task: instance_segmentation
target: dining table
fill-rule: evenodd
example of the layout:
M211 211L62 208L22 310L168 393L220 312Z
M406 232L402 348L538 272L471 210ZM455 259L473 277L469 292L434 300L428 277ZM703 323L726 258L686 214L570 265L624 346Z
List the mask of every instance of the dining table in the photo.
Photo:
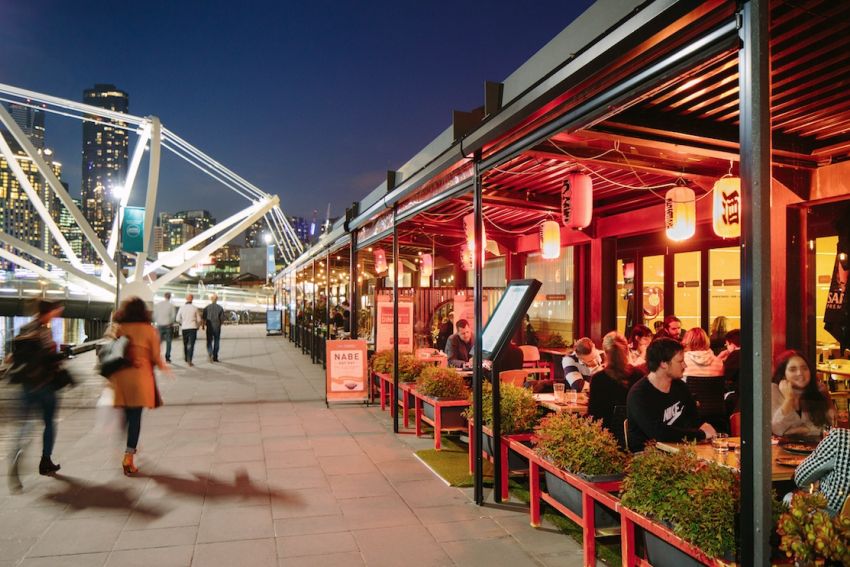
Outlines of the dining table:
M577 394L577 398L574 403L557 401L554 393L536 393L532 395L540 406L555 412L569 412L583 415L587 413L588 409L588 398L586 393L581 392Z
M729 441L729 450L721 452L715 449L710 442L690 443L657 442L656 446L661 450L674 453L686 448L693 449L699 459L740 471L740 438L731 437ZM779 443L771 445L771 478L773 482L792 480L797 466L789 463L793 461L799 461L806 456L785 450Z

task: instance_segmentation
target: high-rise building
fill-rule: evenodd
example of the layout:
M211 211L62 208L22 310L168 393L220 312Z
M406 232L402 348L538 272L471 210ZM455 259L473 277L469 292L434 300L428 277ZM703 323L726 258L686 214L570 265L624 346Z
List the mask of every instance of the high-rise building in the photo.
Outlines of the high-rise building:
M5 106L12 117L37 150L44 150L45 146L45 115L44 111L17 103L9 103Z
M59 215L58 224L62 233L65 237L74 253L80 258L82 251L83 235L80 227L67 209L60 204L59 209ZM74 204L80 209L81 203L80 199L73 199ZM58 251L54 251L54 255L58 255Z
M83 123L83 147L81 200L83 214L101 241L106 245L111 232L116 206L116 189L121 188L125 182L128 165L128 133L126 123L92 116ZM129 98L127 93L110 84L96 84L93 89L84 90L83 103L118 112L127 113L129 109ZM94 262L96 257L91 246L86 243L82 254L86 261Z
M290 216L288 220L298 238L302 243L306 244L310 242L310 221L303 217L297 216Z
M171 218L177 218L185 220L189 224L193 226L196 230L196 235L210 228L215 224L215 220L207 210L188 210L186 211L180 211L174 214Z
M257 248L265 245L263 234L268 231L265 219L261 219L255 222L248 227L245 232L245 248Z

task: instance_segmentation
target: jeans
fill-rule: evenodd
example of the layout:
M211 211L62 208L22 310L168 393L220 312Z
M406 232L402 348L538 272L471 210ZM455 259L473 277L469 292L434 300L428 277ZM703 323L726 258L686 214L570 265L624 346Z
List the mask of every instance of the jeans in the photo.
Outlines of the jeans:
M192 362L194 352L194 348L197 336L197 329L183 329L182 331L184 350L184 360L189 363Z
M171 355L171 349L173 334L172 326L170 325L161 326L157 326L161 339L165 341L166 347L165 357L166 361L170 361Z
M220 343L221 329L220 327L216 329L209 325L206 325L206 343L208 355L211 356L213 360L218 360L219 347Z
M44 426L42 456L47 458L51 456L55 440L56 430L54 419L56 407L56 393L48 386L32 391L23 390L21 398L21 423L15 448L13 452L13 456L19 451L23 450L28 436L33 426L33 422L30 418L31 413L34 409L40 411Z
M142 407L126 407L124 408L127 427L127 448L125 452L135 454L140 434Z

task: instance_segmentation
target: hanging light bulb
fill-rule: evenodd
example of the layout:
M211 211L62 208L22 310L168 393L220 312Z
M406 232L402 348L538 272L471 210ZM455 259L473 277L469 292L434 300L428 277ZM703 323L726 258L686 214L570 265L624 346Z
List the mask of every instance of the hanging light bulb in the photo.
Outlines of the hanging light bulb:
M376 248L374 251L374 255L375 269L377 273L382 273L388 270L385 251L381 248Z
M431 277L433 270L433 259L430 253L426 253L421 255L421 277Z
M725 238L736 238L740 236L741 228L741 201L740 178L736 177L723 177L716 182L713 187L713 228L716 235Z
M561 201L563 224L568 228L579 230L586 228L590 225L592 218L593 205L592 180L588 174L573 172L568 175L562 188Z
M541 226L541 243L542 257L545 259L559 259L561 246L560 231L560 226L557 222L549 220L544 222Z
M691 238L695 233L696 216L695 207L695 192L686 186L678 186L669 190L665 197L665 224L667 237L675 241L682 241Z

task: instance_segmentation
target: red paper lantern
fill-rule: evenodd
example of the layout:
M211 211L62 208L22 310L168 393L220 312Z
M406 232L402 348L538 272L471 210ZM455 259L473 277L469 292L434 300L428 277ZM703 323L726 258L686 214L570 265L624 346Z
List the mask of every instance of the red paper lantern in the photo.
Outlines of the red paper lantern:
M562 190L561 201L563 224L568 228L580 230L589 226L592 219L593 206L592 179L588 174L575 172L568 175Z
M375 248L374 255L375 269L377 273L382 273L388 270L385 251L381 248Z

